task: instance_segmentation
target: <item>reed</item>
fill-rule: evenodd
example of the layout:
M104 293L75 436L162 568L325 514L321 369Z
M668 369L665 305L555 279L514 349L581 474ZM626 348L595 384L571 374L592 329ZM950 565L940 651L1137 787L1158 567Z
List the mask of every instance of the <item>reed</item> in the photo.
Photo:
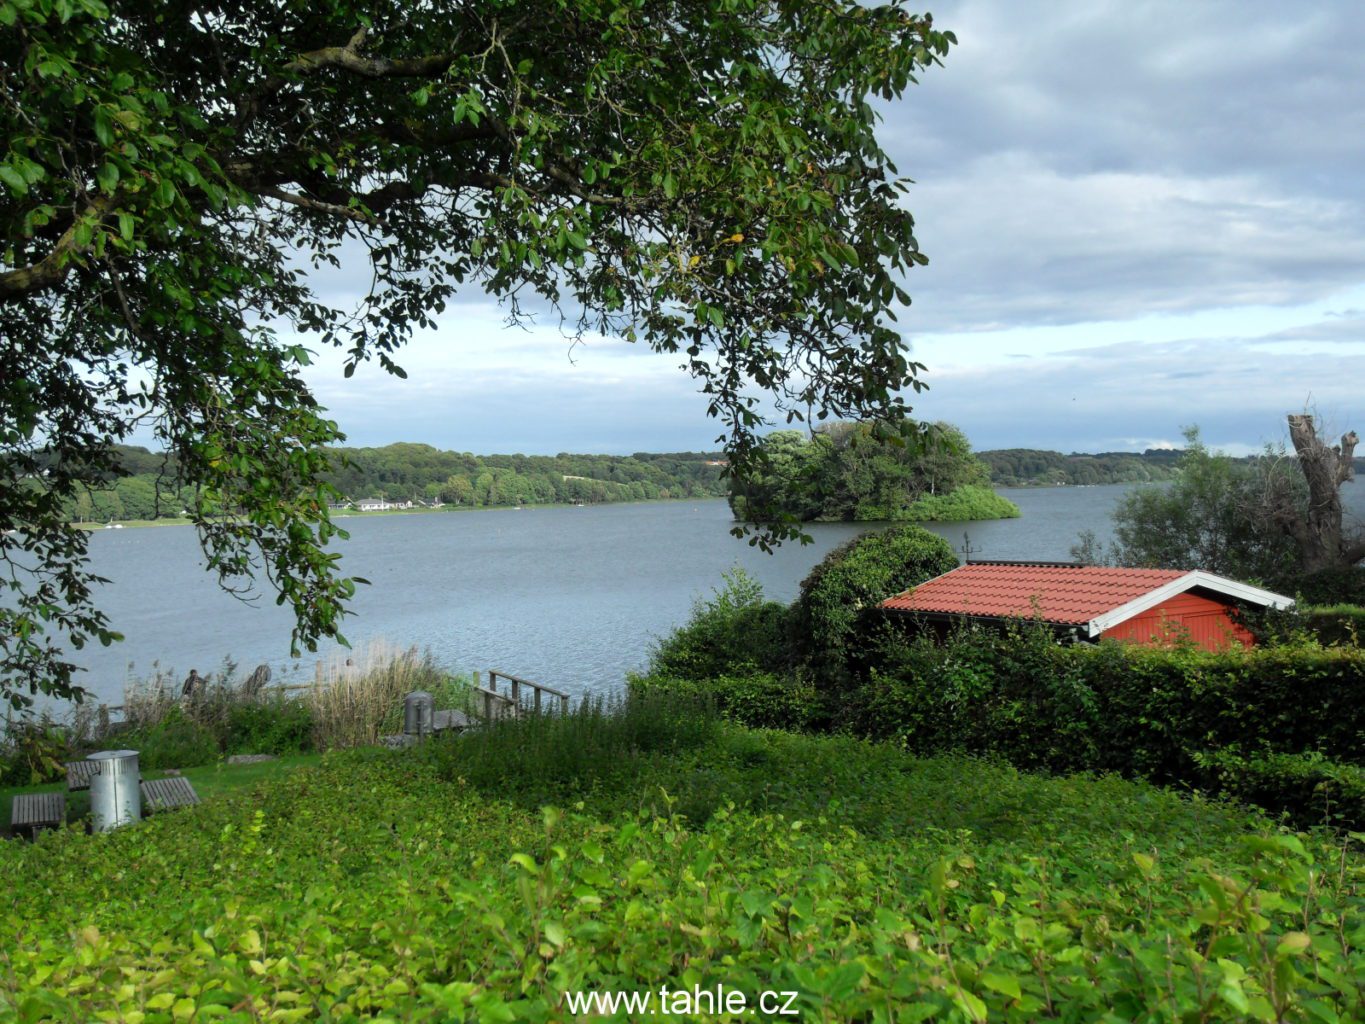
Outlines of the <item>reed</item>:
M451 676L436 665L430 654L414 647L405 649L377 639L357 655L337 655L320 665L314 685L307 690L304 698L313 715L315 747L320 750L376 744L382 735L401 732L403 698L413 690L431 691L439 708L462 704L471 685L466 678Z

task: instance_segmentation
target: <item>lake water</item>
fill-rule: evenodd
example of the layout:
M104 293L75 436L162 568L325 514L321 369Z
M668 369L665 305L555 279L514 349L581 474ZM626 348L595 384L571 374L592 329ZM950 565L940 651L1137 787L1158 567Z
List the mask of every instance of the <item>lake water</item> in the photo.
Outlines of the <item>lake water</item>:
M836 545L870 528L867 524L813 524L811 545L786 544L770 556L729 535L732 519L724 500L575 507L535 508L349 518L343 521L352 538L342 546L344 572L372 581L361 589L343 631L357 651L373 640L428 648L442 665L462 671L496 668L570 691L606 692L619 688L627 671L643 666L652 641L686 620L695 601L709 595L727 568L740 564L763 584L767 597L788 602L811 567ZM111 580L98 595L124 643L78 652L84 685L103 701L119 703L126 679L145 677L156 667L207 673L230 656L247 670L262 662L272 665L276 682L311 678L316 658L344 653L334 644L298 662L289 657L290 614L266 596L248 605L222 592L204 569L194 531L186 526L96 531L90 543L93 570ZM1107 540L1110 512L1127 485L1000 490L1024 512L1020 519L931 526L960 550L968 534L972 558L1061 560L1086 527ZM1346 489L1352 506L1365 497L1357 484Z

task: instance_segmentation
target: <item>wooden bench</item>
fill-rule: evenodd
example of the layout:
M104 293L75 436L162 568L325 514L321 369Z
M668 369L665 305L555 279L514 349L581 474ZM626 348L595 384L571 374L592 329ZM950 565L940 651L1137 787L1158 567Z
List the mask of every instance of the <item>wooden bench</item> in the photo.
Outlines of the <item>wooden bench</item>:
M96 770L97 762L89 760L81 760L66 763L67 782L69 791L84 790L90 788L90 780Z
M60 792L48 792L32 794L20 794L13 796L10 832L16 835L26 834L33 838L39 829L60 827L64 823L66 815L65 794Z
M141 784L142 807L145 815L198 804L200 800L188 779L181 777L170 777L156 780L144 780Z

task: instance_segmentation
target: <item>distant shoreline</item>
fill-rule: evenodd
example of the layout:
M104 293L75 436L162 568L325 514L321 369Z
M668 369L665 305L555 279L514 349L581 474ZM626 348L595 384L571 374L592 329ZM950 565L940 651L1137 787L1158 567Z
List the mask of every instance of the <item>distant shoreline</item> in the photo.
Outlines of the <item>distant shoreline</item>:
M709 495L695 497L640 499L628 501L585 503L581 505L570 502L529 504L521 506L460 506L452 505L435 508L394 509L369 511L335 510L330 517L333 522L343 519L452 513L475 513L584 507L588 508L697 502L726 501L724 496ZM192 520L180 516L153 520L114 520L112 524L83 522L70 524L91 533L111 529L129 528L134 529L193 525Z

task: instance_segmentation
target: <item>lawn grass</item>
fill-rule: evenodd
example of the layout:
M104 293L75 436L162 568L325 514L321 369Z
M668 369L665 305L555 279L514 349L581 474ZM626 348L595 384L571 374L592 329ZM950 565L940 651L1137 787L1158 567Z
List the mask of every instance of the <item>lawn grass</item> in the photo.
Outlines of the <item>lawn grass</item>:
M284 755L273 761L242 765L228 765L225 761L184 770L180 773L189 780L202 800L247 787L264 780L281 776L302 767L319 764L323 756L319 754ZM18 794L66 791L65 781L33 786L0 789L0 825L8 832L13 798ZM89 790L70 792L67 798L67 821L72 822L81 820L90 812ZM156 779L165 777L167 773L161 769L141 772L143 779Z

